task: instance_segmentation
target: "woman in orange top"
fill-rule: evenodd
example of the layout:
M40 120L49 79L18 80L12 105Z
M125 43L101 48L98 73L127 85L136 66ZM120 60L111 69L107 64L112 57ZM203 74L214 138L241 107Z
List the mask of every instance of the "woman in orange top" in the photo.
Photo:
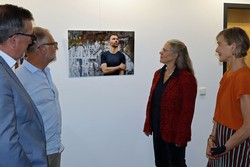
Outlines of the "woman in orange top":
M229 28L222 31L217 35L217 39L218 47L215 49L218 54L220 62L226 62L229 67L225 74L223 76L220 82L220 87L218 91L214 117L214 125L211 134L208 139L206 154L209 159L207 167L249 167L250 163L250 139L249 141L250 133L250 69L243 58L247 55L247 51L249 48L249 38L245 31L237 27L233 28Z

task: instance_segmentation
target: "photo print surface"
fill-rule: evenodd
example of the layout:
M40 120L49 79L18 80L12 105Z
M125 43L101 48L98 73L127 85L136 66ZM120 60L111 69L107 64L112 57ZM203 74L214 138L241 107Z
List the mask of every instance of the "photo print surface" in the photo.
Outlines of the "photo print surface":
M134 35L134 31L95 31L73 30L68 30L68 40L69 74L69 78L80 77L102 76L113 75L134 75ZM113 49L114 50L120 53L112 53ZM113 71L117 70L122 71L122 73Z

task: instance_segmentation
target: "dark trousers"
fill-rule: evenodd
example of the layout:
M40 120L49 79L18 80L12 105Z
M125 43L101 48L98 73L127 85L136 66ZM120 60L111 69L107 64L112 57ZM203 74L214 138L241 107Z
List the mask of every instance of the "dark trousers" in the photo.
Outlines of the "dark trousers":
M48 167L60 167L61 155L61 153L54 153L56 154L51 154L47 156L48 158L48 165L49 163Z
M161 136L162 135L154 135L153 133L153 143L154 147L155 163L156 167L187 167L185 160L185 151L186 147L178 147L173 143L168 143L164 141L163 140Z

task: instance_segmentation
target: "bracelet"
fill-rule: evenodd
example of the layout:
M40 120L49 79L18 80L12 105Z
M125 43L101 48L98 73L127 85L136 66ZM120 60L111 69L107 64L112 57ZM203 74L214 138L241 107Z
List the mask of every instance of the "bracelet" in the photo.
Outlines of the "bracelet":
M210 138L215 144L216 142L216 137L213 135L209 135L208 141Z
M215 136L213 135L209 135L209 138L215 139Z

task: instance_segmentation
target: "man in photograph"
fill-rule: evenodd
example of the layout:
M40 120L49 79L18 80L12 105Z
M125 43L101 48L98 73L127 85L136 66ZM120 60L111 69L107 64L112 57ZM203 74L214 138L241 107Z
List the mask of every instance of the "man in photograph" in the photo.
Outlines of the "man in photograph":
M123 53L119 51L119 39L117 35L112 34L112 35L109 36L108 41L109 46L109 50L101 54L101 68L104 75L125 75L126 66L125 63L126 60L124 55Z

